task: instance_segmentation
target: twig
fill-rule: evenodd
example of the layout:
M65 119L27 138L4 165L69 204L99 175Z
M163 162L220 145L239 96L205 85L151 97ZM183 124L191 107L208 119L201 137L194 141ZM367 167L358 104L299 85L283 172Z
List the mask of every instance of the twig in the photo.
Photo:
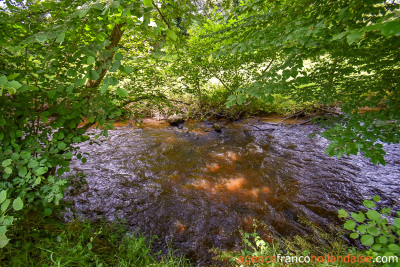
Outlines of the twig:
M248 124L248 126L250 126L255 128L258 130L248 130L251 131L273 131L276 129L262 129L256 126Z

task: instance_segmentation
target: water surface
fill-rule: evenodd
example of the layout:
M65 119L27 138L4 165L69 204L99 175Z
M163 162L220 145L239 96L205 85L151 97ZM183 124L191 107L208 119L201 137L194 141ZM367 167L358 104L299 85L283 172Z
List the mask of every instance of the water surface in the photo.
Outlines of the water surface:
M80 151L89 153L86 165L75 159L71 162L72 173L86 173L87 186L70 192L65 199L73 201L73 209L66 215L70 218L79 217L90 219L106 218L110 220L121 218L131 227L149 235L158 235L155 248L165 250L166 244L170 243L200 265L206 265L212 255L207 251L213 247L224 249L237 249L240 245L239 229L251 232L254 218L269 226L271 232L285 236L307 234L308 229L299 221L302 216L322 226L339 223L336 212L340 208L354 211L360 209L364 197L380 194L386 204L393 205L399 198L400 154L399 145L386 146L388 153L386 157L387 166L375 166L361 156L345 157L341 159L332 158L322 153L329 143L319 136L311 139L306 136L319 128L313 125L289 126L274 125L262 119L253 119L236 123L220 123L226 125L220 134L211 129L212 123L186 123L183 129L174 128L157 122L145 127L122 127L109 132L109 137L99 146L86 143L80 146ZM271 233L261 232L262 238L270 239Z

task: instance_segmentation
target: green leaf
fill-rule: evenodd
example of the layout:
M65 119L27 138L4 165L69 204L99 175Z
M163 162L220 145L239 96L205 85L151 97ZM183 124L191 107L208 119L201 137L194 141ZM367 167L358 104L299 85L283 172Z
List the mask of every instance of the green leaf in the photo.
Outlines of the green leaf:
M42 179L41 178L40 176L36 178L35 181L35 185L39 185L40 184Z
M393 225L399 229L400 229L400 218L395 218L393 222Z
M361 234L365 234L367 231L367 226L363 224L361 226L360 224L357 228L357 232L358 230Z
M37 166L38 164L39 163L35 160L30 160L28 164L28 168L33 168Z
M114 62L112 66L109 71L111 72L115 72L119 67L121 63L119 63L121 62L117 60L115 61Z
M377 238L377 242L381 244L386 244L388 241L387 237L383 236L381 236Z
M20 167L19 168L18 175L23 178L26 176L27 172L27 168L24 166Z
M0 234L0 248L4 248L8 243L10 239L7 238L5 234Z
M60 34L59 34L56 40L57 43L62 43L64 41L65 37L65 31L64 31Z
M21 130L17 130L16 133L16 137L19 138L23 136L23 132Z
M356 226L356 224L353 220L349 220L345 222L344 227L345 229L350 230L354 230Z
M0 193L0 204L4 202L6 199L7 195L7 191L6 190L2 190Z
M33 171L38 175L42 175L44 174L48 171L47 167L40 167L37 169Z
M1 76L0 77L0 86L5 85L3 84L7 83L7 77L3 75Z
M7 231L6 226L0 226L0 234L5 234Z
M394 244L389 244L388 247L390 251L396 254L400 254L400 247L398 245Z
M376 221L380 219L381 219L381 217L380 213L375 210L368 210L366 214L369 219Z
M389 215L391 212L391 208L387 207L383 207L385 208L382 208L381 213L387 215Z
M50 216L52 214L52 210L49 208L45 208L44 213L45 216Z
M22 151L20 155L21 158L24 159L28 159L32 156L31 155L28 151Z
M62 142L58 144L58 149L63 150L68 146L63 142Z
M342 38L348 33L345 31L343 32L342 32L339 34L335 35L332 39L333 40L337 40Z
M376 194L373 198L373 201L378 202L382 199L377 195Z
M152 0L143 0L144 7L145 6L152 6Z
M167 33L166 31L168 37L175 41L177 40L177 35L174 33L176 32L174 32L169 29L167 29Z
M73 155L71 152L67 152L67 154L66 152L64 156L65 158L66 159L71 159Z
M350 238L355 239L356 239L360 236L359 235L358 233L351 233L350 236Z
M370 235L363 235L360 240L363 245L366 246L372 246L374 242L374 237L373 237Z
M59 176L63 175L65 171L64 168L59 168L57 171L57 175Z
M116 92L119 96L123 97L125 97L129 94L128 93L125 89L121 88L117 88Z
M120 5L119 1L117 0L116 0L112 2L111 7L111 8L118 9L118 8Z
M16 73L12 74L8 76L7 77L8 81L11 81L20 75L19 73Z
M81 18L85 17L87 14L89 10L87 9L82 9L78 11L78 17Z
M7 174L11 174L12 172L12 168L8 167L7 166L4 170L5 173Z
M368 233L371 235L376 236L380 235L380 230L374 226L371 226L367 228Z
M374 208L376 206L374 202L370 200L364 200L363 203L364 206L368 208Z
M386 22L381 28L381 33L387 37L389 37L397 35L397 36L400 35L400 23L398 20L394 20L392 21Z
M128 74L132 72L133 70L134 69L130 66L125 66L124 68L124 72Z
M44 43L48 38L47 34L43 33L45 34L41 34L36 37L36 40L42 43Z
M339 215L337 216L340 218L347 218L349 215L347 211L343 209L339 209L338 212Z
M10 199L6 199L2 204L1 207L1 211L4 213L8 207L10 205L11 201Z
M91 76L92 81L93 80L95 80L99 79L99 75L96 70L91 70L91 74L90 72Z
M7 159L2 162L2 166L5 167L9 166L12 162L12 160L11 159Z
M92 4L92 8L99 10L103 10L104 6L102 3L97 3L93 5Z
M360 212L357 214L353 212L351 212L351 216L358 222L363 222L365 219L365 215L361 212Z
M123 59L123 55L120 53L116 53L115 55L115 59L119 61L121 61Z
M107 91L107 90L109 86L109 84L108 83L104 83L101 87L100 91L102 95L103 94Z
M13 205L12 205L15 211L18 211L22 209L23 207L23 202L21 198L20 197L16 198L13 202Z
M5 88L11 88L18 89L23 85L21 84L17 81L13 80L15 81L12 81L8 82L5 86Z
M359 41L363 36L364 32L362 31L354 31L347 36L347 41L349 45L353 44L355 42Z
M375 244L372 246L372 250L376 251L380 251L382 248L383 247L379 244Z
M49 91L48 94L49 98L53 98L57 95L57 91L55 90L51 90L53 91Z
M90 65L94 63L95 62L95 58L93 56L89 56L87 59L87 64Z

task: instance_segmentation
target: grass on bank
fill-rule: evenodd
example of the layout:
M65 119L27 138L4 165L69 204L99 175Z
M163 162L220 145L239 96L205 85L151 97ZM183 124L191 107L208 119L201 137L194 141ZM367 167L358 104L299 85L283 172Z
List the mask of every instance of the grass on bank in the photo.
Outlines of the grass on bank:
M369 266L382 266L382 264L361 262L346 262L334 263L330 262L316 263L291 263L292 256L298 257L305 256L322 256L327 255L344 257L348 255L356 257L365 257L369 256L373 259L370 251L363 251L349 245L344 242L343 237L345 235L344 231L332 226L325 230L315 224L307 219L303 217L299 219L303 225L308 227L311 231L308 236L303 236L283 237L277 234L274 235L275 243L269 243L261 239L257 231L262 228L265 231L269 231L268 227L264 224L254 220L254 233L249 233L241 232L243 244L243 248L239 251L228 251L212 250L217 255L215 259L240 267L249 266L266 267L289 266L352 266L356 267ZM261 262L265 256L273 256L277 257L278 253L281 262ZM257 261L251 261L255 255ZM291 258L285 263L287 256ZM399 266L394 264L389 266Z
M175 256L171 252L168 256L152 252L151 245L144 236L138 233L129 233L127 228L121 224L101 223L92 224L88 222L74 221L70 223L63 223L55 217L43 217L34 210L30 210L24 218L9 229L10 243L4 248L0 250L0 266L118 266L122 267L141 266L190 266L189 261L182 257Z

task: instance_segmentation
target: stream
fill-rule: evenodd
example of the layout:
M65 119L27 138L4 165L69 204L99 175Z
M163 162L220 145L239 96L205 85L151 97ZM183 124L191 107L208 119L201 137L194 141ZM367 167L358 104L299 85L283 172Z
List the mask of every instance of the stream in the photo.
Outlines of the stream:
M65 215L68 220L78 217L91 220L106 219L111 220L122 219L132 230L137 229L149 236L158 235L153 245L156 249L166 251L168 243L183 253L199 266L207 266L213 256L208 250L212 247L231 250L240 248L241 242L239 230L253 232L253 218L265 224L271 230L259 233L264 239L271 240L274 232L283 236L306 235L309 231L300 218L305 218L323 227L333 224L339 226L341 222L337 216L337 210L341 208L351 211L361 210L364 198L378 194L386 205L398 205L400 181L400 145L385 145L387 166L375 166L362 156L353 156L336 159L323 153L328 144L327 140L319 136L312 138L306 137L319 128L314 125L277 125L269 118L255 118L238 122L218 122L225 127L219 133L211 129L213 122L186 122L183 128L172 127L163 122L154 121L141 127L118 127L110 131L108 138L101 138L102 145L91 145L87 142L80 145L80 152L89 153L86 164L77 159L72 159L70 175L85 174L87 184L68 192L65 199L74 203ZM93 129L92 133L100 132Z

